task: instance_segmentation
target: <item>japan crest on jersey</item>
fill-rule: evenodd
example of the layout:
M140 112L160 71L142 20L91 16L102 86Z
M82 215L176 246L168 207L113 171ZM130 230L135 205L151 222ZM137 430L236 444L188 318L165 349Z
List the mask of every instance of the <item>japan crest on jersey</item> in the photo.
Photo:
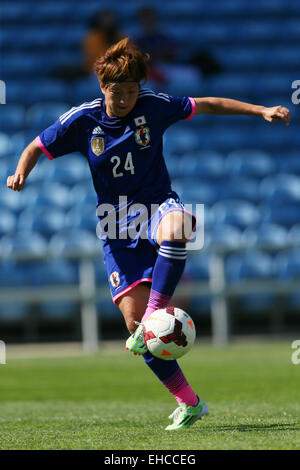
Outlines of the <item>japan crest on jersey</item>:
M135 132L135 139L138 144L144 146L148 145L150 141L150 132L148 127L143 127L143 126Z
M110 275L110 281L113 287L116 288L118 287L120 283L120 280L119 273L116 271L114 272Z

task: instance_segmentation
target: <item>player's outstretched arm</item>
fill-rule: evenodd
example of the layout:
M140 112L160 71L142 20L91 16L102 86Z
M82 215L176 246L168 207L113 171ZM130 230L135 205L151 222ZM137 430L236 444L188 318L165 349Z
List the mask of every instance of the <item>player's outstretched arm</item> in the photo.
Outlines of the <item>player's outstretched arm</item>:
M269 122L275 122L283 120L287 126L290 122L290 110L282 106L266 107L243 102L232 99L212 97L205 97L203 98L194 98L196 105L195 113L198 114L204 114L203 113L224 115L229 114L250 115L262 117L264 119Z
M26 147L22 153L20 158L16 169L14 175L8 176L7 181L7 187L15 191L20 191L23 189L27 177L36 164L39 158L42 153L41 149L39 148L35 140Z

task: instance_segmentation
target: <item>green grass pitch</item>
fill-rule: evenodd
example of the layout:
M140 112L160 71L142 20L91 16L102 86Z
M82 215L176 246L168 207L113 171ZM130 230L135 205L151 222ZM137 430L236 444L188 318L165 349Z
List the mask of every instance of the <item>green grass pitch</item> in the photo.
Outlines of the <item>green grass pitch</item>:
M176 406L175 401L146 366L141 358L133 357L122 348L104 348L103 352L92 356L10 359L8 354L6 365L0 365L0 449L66 449L141 450L264 449L300 449L300 365L294 365L291 361L291 342L235 343L221 350L208 345L195 345L191 352L180 361L183 371L193 387L208 404L210 414L187 430L168 432L163 429L169 423L168 416Z

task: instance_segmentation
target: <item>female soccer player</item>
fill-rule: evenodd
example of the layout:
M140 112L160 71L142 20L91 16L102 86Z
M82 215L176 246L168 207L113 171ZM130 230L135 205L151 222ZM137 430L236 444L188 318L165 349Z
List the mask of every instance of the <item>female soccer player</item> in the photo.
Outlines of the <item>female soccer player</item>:
M113 301L121 310L131 335L126 343L126 348L136 354L141 354L147 364L177 401L179 405L170 417L174 421L166 429L170 430L189 427L208 412L206 403L198 397L187 381L176 360L166 361L153 357L144 344L142 324L154 310L168 306L183 272L186 259L186 245L195 224L193 215L186 211L178 196L172 189L162 153L162 137L165 130L180 119L190 120L195 113L254 115L271 122L282 120L289 125L289 110L281 106L267 108L229 99L209 97L201 98L175 97L141 88L141 84L147 80L147 58L127 37L109 48L104 56L96 61L95 69L104 97L71 109L45 130L23 151L14 174L7 179L7 186L13 190L22 191L26 179L42 153L52 159L73 152L80 152L87 158L98 199L99 228ZM190 232L185 233L189 224ZM137 221L136 227L131 225Z

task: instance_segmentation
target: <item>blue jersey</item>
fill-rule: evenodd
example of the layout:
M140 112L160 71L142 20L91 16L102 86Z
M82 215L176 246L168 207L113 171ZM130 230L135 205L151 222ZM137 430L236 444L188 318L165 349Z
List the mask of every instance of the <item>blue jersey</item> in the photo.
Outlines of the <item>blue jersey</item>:
M105 99L99 98L93 101L71 109L59 118L56 122L41 133L37 139L39 146L49 158L55 158L74 152L80 152L87 158L98 200L98 205L105 203L113 205L116 212L120 212L120 196L126 196L128 207L135 203L146 204L158 204L169 197L173 197L170 180L163 156L162 139L164 131L171 125L181 119L190 119L195 111L194 99L186 97L180 98L161 93L155 93L148 89L141 89L136 103L132 111L125 118L109 117L106 112Z

